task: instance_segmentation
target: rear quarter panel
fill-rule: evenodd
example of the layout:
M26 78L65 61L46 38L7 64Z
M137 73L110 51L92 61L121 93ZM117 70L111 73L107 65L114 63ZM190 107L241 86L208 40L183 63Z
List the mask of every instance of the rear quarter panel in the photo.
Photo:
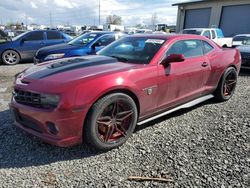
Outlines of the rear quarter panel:
M236 69L239 74L241 63L241 57L239 52L237 49L219 48L216 51L208 55L210 61L211 67L211 74L209 79L206 85L216 88L220 80L220 79L227 68L231 66L236 68Z

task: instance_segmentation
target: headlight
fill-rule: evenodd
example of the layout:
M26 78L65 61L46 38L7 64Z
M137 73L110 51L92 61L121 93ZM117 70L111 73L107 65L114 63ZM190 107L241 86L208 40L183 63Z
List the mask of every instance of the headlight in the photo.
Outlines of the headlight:
M58 105L60 98L58 95L52 95L44 94L40 94L41 104L43 107L48 108L56 108Z
M47 56L46 56L44 60L51 60L60 58L64 57L65 54L63 53L60 53L56 54L51 54Z

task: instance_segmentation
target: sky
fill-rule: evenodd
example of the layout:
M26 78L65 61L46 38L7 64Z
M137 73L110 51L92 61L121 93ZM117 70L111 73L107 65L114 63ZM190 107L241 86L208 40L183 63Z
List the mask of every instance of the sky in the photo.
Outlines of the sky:
M53 26L69 24L74 25L99 25L99 0L0 0L0 24L5 24L9 22L21 22L29 24L33 23L46 25L50 25L50 19ZM181 2L185 0L100 0L100 10L101 24L105 24L107 15L115 14L122 17L122 25L129 26L134 26L138 24L150 25L152 16L155 12L157 16L157 23L164 23L170 25L176 25L177 7L171 4Z

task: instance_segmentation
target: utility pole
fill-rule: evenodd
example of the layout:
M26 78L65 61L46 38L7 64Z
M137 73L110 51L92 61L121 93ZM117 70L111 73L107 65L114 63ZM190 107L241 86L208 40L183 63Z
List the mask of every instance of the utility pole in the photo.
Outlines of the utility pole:
M101 23L100 18L101 20L100 15L100 0L99 1L99 26Z
M52 29L52 15L50 10L50 26Z
M25 24L27 29L27 23L28 25L27 19L28 21L27 16L26 14L25 17Z

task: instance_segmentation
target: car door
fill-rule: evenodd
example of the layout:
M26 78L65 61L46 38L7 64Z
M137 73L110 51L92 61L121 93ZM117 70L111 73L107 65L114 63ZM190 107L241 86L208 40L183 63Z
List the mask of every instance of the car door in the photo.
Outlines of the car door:
M46 46L58 44L65 42L65 40L61 33L57 31L46 31Z
M32 59L34 56L37 50L45 46L46 42L45 41L44 32L42 31L35 31L30 33L29 33L22 38L20 42L20 47L22 54L23 59Z
M167 51L166 56L173 54L183 54L186 59L182 62L178 62L170 63L166 68L162 65L158 65L159 83L159 87L158 108L166 108L180 104L191 100L200 96L204 89L204 85L208 78L211 69L207 58L203 54L203 43L199 40L184 40L175 42Z
M97 40L93 45L95 45L95 50L96 52L100 50L114 41L115 41L115 35L113 34L108 34L103 36L102 36L98 39Z

